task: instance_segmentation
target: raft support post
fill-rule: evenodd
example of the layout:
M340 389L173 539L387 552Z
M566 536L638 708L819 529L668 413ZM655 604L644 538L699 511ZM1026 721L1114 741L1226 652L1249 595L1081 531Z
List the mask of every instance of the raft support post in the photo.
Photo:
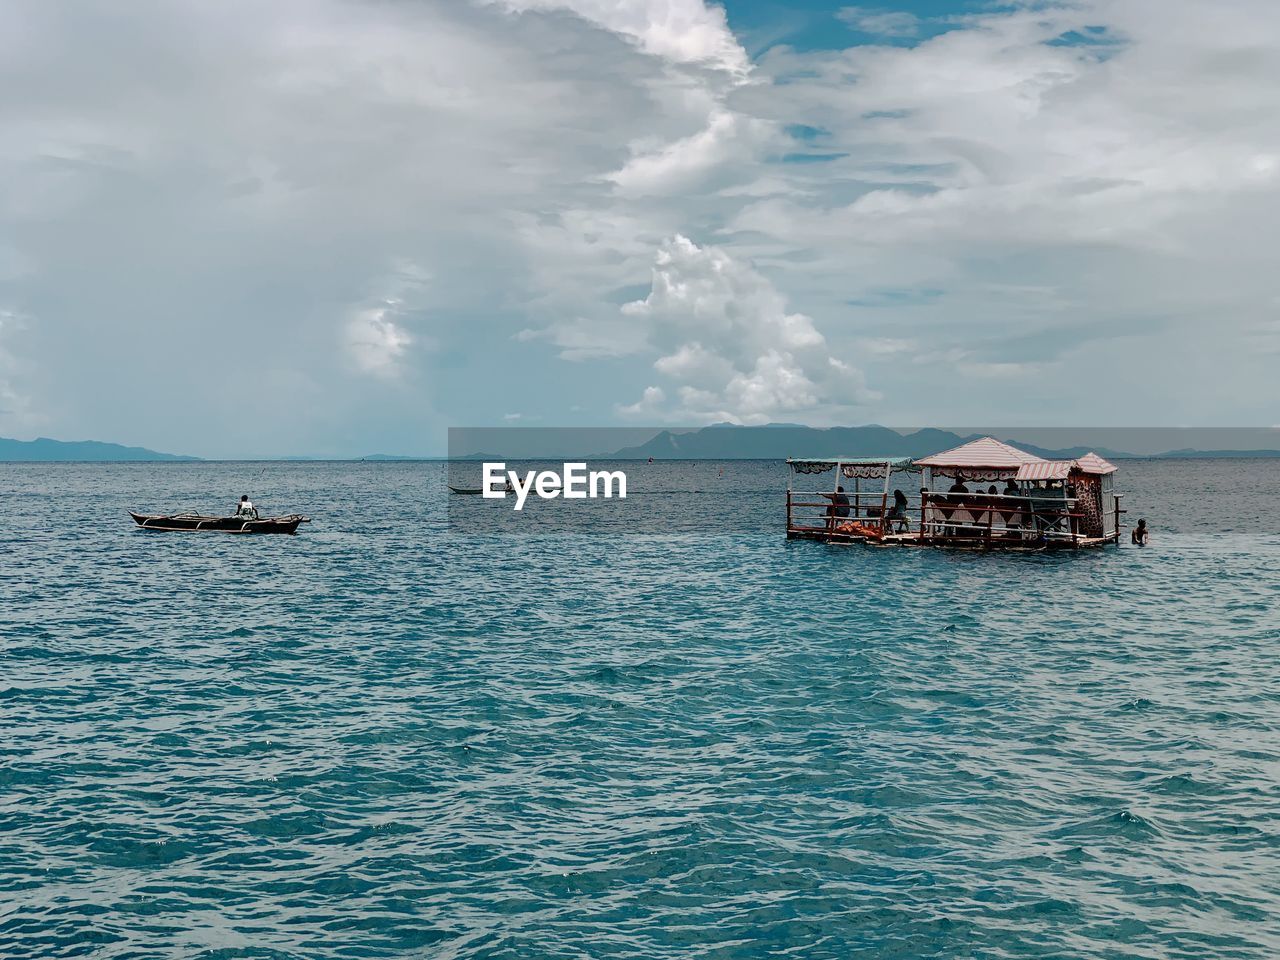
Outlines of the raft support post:
M890 532L890 526L887 521L886 517L887 511L887 502L891 472L892 472L891 461L886 460L884 467L885 471L885 475L881 506L880 511L880 524L882 537Z

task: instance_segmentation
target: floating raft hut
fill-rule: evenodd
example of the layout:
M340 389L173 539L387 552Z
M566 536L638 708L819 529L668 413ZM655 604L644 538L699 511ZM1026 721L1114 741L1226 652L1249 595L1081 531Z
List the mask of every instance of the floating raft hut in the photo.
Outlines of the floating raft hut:
M1118 543L1122 495L1114 491L1115 466L1093 452L1074 460L1048 460L987 436L921 459L882 457L788 458L787 537L837 543L1023 550L1076 549Z

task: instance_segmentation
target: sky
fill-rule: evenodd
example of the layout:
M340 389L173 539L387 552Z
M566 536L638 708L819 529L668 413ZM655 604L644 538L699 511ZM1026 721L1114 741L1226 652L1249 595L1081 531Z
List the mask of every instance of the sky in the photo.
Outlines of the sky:
M0 436L107 440L208 457L443 453L448 426L696 425L718 423L1267 426L1279 423L1280 289L1274 253L1280 212L1280 13L1273 0L1089 0L1023 3L916 2L868 6L801 0L260 0L12 0L0 6Z

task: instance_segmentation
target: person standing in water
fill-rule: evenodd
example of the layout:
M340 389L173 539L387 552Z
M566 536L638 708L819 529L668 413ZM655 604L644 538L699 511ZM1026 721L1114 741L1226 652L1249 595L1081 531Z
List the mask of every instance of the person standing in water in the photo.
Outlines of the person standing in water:
M1139 519L1137 525L1131 532L1131 542L1135 545L1143 546L1149 542L1149 530L1147 527L1145 519Z
M258 512L247 495L242 495L236 509L234 516L241 519L258 519Z

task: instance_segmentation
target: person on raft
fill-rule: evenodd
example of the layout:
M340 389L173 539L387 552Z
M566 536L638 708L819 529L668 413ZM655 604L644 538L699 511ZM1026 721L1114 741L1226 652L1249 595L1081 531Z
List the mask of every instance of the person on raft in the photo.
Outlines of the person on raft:
M239 519L254 520L258 519L258 512L247 495L242 495L236 509L234 516Z
M822 494L823 498L829 501L826 511L826 525L828 530L833 530L840 519L848 518L850 513L850 501L842 486L837 486L835 493Z
M894 505L888 512L885 519L891 523L897 523L897 532L903 532L909 530L909 522L907 514L908 502L906 495L901 489L894 489Z
M832 499L834 517L847 518L850 514L850 501L842 486L837 486L837 490Z

